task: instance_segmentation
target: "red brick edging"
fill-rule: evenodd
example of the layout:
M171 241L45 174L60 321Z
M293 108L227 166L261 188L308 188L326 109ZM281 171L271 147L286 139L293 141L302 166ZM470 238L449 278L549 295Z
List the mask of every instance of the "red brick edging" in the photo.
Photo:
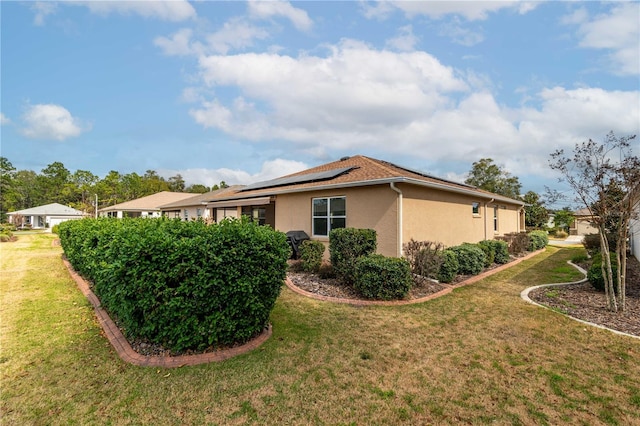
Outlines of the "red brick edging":
M541 249L514 260L508 263L469 278L467 280L451 285L436 293L421 298L409 300L396 300L386 301L374 300L352 299L318 295L318 294L306 291L294 285L288 277L285 280L287 287L296 293L313 299L330 302L362 306L392 306L416 304L425 302L445 295L451 293L453 289L469 285L494 274L500 272L521 262L542 253L546 249Z
M69 272L81 291L93 306L99 322L106 336L116 351L118 355L123 361L139 366L171 368L195 365L212 362L219 362L254 350L268 340L272 333L272 328L270 324L260 335L243 345L218 351L194 355L166 356L146 356L134 351L126 339L105 310L101 306L100 301L90 288L87 282L76 272L68 261L63 257L63 261Z

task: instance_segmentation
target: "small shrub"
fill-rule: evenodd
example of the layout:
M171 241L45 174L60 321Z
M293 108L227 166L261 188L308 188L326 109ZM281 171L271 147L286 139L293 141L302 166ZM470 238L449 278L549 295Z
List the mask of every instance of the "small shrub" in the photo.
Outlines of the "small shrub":
M369 255L375 252L377 245L377 238L376 231L372 229L340 228L331 231L329 237L329 247L331 263L339 279L346 284L352 284L354 279L355 262L359 257Z
M499 264L504 264L508 263L511 259L509 255L508 245L505 241L497 240L487 240L489 244L493 247L495 255L494 256L494 263Z
M453 281L458 273L459 265L456 253L448 249L445 249L442 254L442 263L439 270L437 277L438 281L445 283L449 283Z
M593 256L593 261L591 266L587 272L587 278L594 288L599 291L605 292L605 282L602 271L602 266L603 262L601 253L598 253ZM611 262L612 268L612 274L614 281L616 276L617 272L617 264L616 260L615 253L610 253ZM618 292L616 286L614 282L614 291Z
M458 272L462 274L477 275L483 270L486 257L484 251L476 244L465 243L461 245L448 248L456 254L459 266Z
M488 267L494 263L495 257L495 248L491 242L493 240L483 240L485 241L480 241L477 245L484 251L485 255L485 259L484 268Z
M0 242L7 242L11 241L11 236L5 233L1 233L3 234L0 234Z
M564 239L568 237L568 233L564 231L560 230L557 230L554 235L555 237L560 239Z
M537 231L532 231L528 234L529 236L529 244L528 251L534 251L539 250L547 246L548 242L548 235L545 231L535 230Z
M528 249L529 245L529 234L522 232L518 233L511 233L503 235L495 238L499 240L504 241L508 244L508 252L513 255L517 255L523 253Z
M369 299L386 300L402 299L406 297L413 283L409 262L404 259L390 257L386 257L381 255L371 254L373 255L359 257L355 263L354 284L354 289L364 297Z
M304 240L300 247L300 256L302 269L307 272L317 272L321 265L325 247L322 242L315 240Z
M580 264L586 262L589 258L588 254L584 253L573 256L571 259L571 262L575 264Z
M601 250L600 234L596 233L594 234L588 234L583 237L582 243L585 248L587 252L593 255ZM607 236L609 247L609 252L616 252L617 242L616 236L612 234L608 234Z
M318 274L321 279L329 279L336 278L336 274L331 264L327 263L322 263L318 271Z
M423 277L436 278L442 262L442 253L444 249L444 245L440 243L436 243L427 241L416 241L412 239L404 245L404 256L410 263L412 272Z
M55 234L58 234L59 230L59 225L57 224L55 225L51 228L51 232Z

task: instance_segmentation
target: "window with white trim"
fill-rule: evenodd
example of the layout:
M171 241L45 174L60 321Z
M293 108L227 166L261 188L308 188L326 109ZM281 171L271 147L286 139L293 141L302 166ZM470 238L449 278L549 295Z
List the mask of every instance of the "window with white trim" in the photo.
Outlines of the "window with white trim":
M493 219L494 223L494 231L497 232L498 232L498 206L495 206L494 209L494 215Z
M328 236L332 229L342 228L346 228L346 197L336 197L316 198L312 199L312 223L313 227L312 232L314 236Z
M473 202L472 205L472 214L475 216L479 216L480 214L480 203L476 202Z

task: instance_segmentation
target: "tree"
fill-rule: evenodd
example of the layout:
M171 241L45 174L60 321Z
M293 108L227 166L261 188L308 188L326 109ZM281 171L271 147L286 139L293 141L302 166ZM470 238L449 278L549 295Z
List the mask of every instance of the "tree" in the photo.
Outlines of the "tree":
M65 187L69 183L71 174L69 170L60 162L53 162L43 169L41 175L37 176L40 186L44 193L44 199L49 203L58 202L56 203L67 204L69 201L69 194L64 191Z
M532 191L528 191L523 197L523 201L526 203L525 208L525 225L528 227L537 228L541 228L545 227L548 221L548 211L544 206L544 202L536 192Z
M500 195L519 200L521 187L518 177L512 175L501 167L493 163L492 158L483 158L473 164L465 183Z
M575 217L569 207L564 207L564 208L555 212L554 217L554 222L555 226L567 232L568 232L571 225L574 221Z
M184 192L185 188L185 182L183 178L180 174L176 174L176 175L169 178L168 181L169 186L171 191L176 192Z
M611 131L600 144L591 140L576 145L572 157L565 157L563 150L558 150L551 154L550 167L560 172L562 181L566 181L576 194L576 201L580 202L591 214L593 224L598 228L600 239L600 247L602 255L602 272L605 283L605 291L608 309L612 311L625 310L626 286L625 272L626 268L626 253L629 221L634 217L633 207L640 197L640 159L632 153L630 142L634 139L635 135L617 138ZM618 266L615 281L613 276L607 231L612 229L617 231L614 237L617 241L615 257Z
M185 192L192 193L205 193L209 192L209 188L207 186L200 184L193 184L186 188Z
M13 210L13 207L11 203L11 196L14 190L15 178L15 168L9 160L5 157L0 157L0 222L4 222L6 218L6 213Z

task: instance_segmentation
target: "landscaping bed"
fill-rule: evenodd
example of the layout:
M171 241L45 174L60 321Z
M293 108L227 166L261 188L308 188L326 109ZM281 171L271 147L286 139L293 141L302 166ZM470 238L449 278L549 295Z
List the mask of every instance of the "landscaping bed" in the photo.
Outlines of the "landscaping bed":
M605 294L597 290L588 282L577 284L539 288L530 292L529 296L531 300L576 318L604 326L619 331L640 336L640 262L632 256L627 259L626 282L626 311L617 313L607 310Z

